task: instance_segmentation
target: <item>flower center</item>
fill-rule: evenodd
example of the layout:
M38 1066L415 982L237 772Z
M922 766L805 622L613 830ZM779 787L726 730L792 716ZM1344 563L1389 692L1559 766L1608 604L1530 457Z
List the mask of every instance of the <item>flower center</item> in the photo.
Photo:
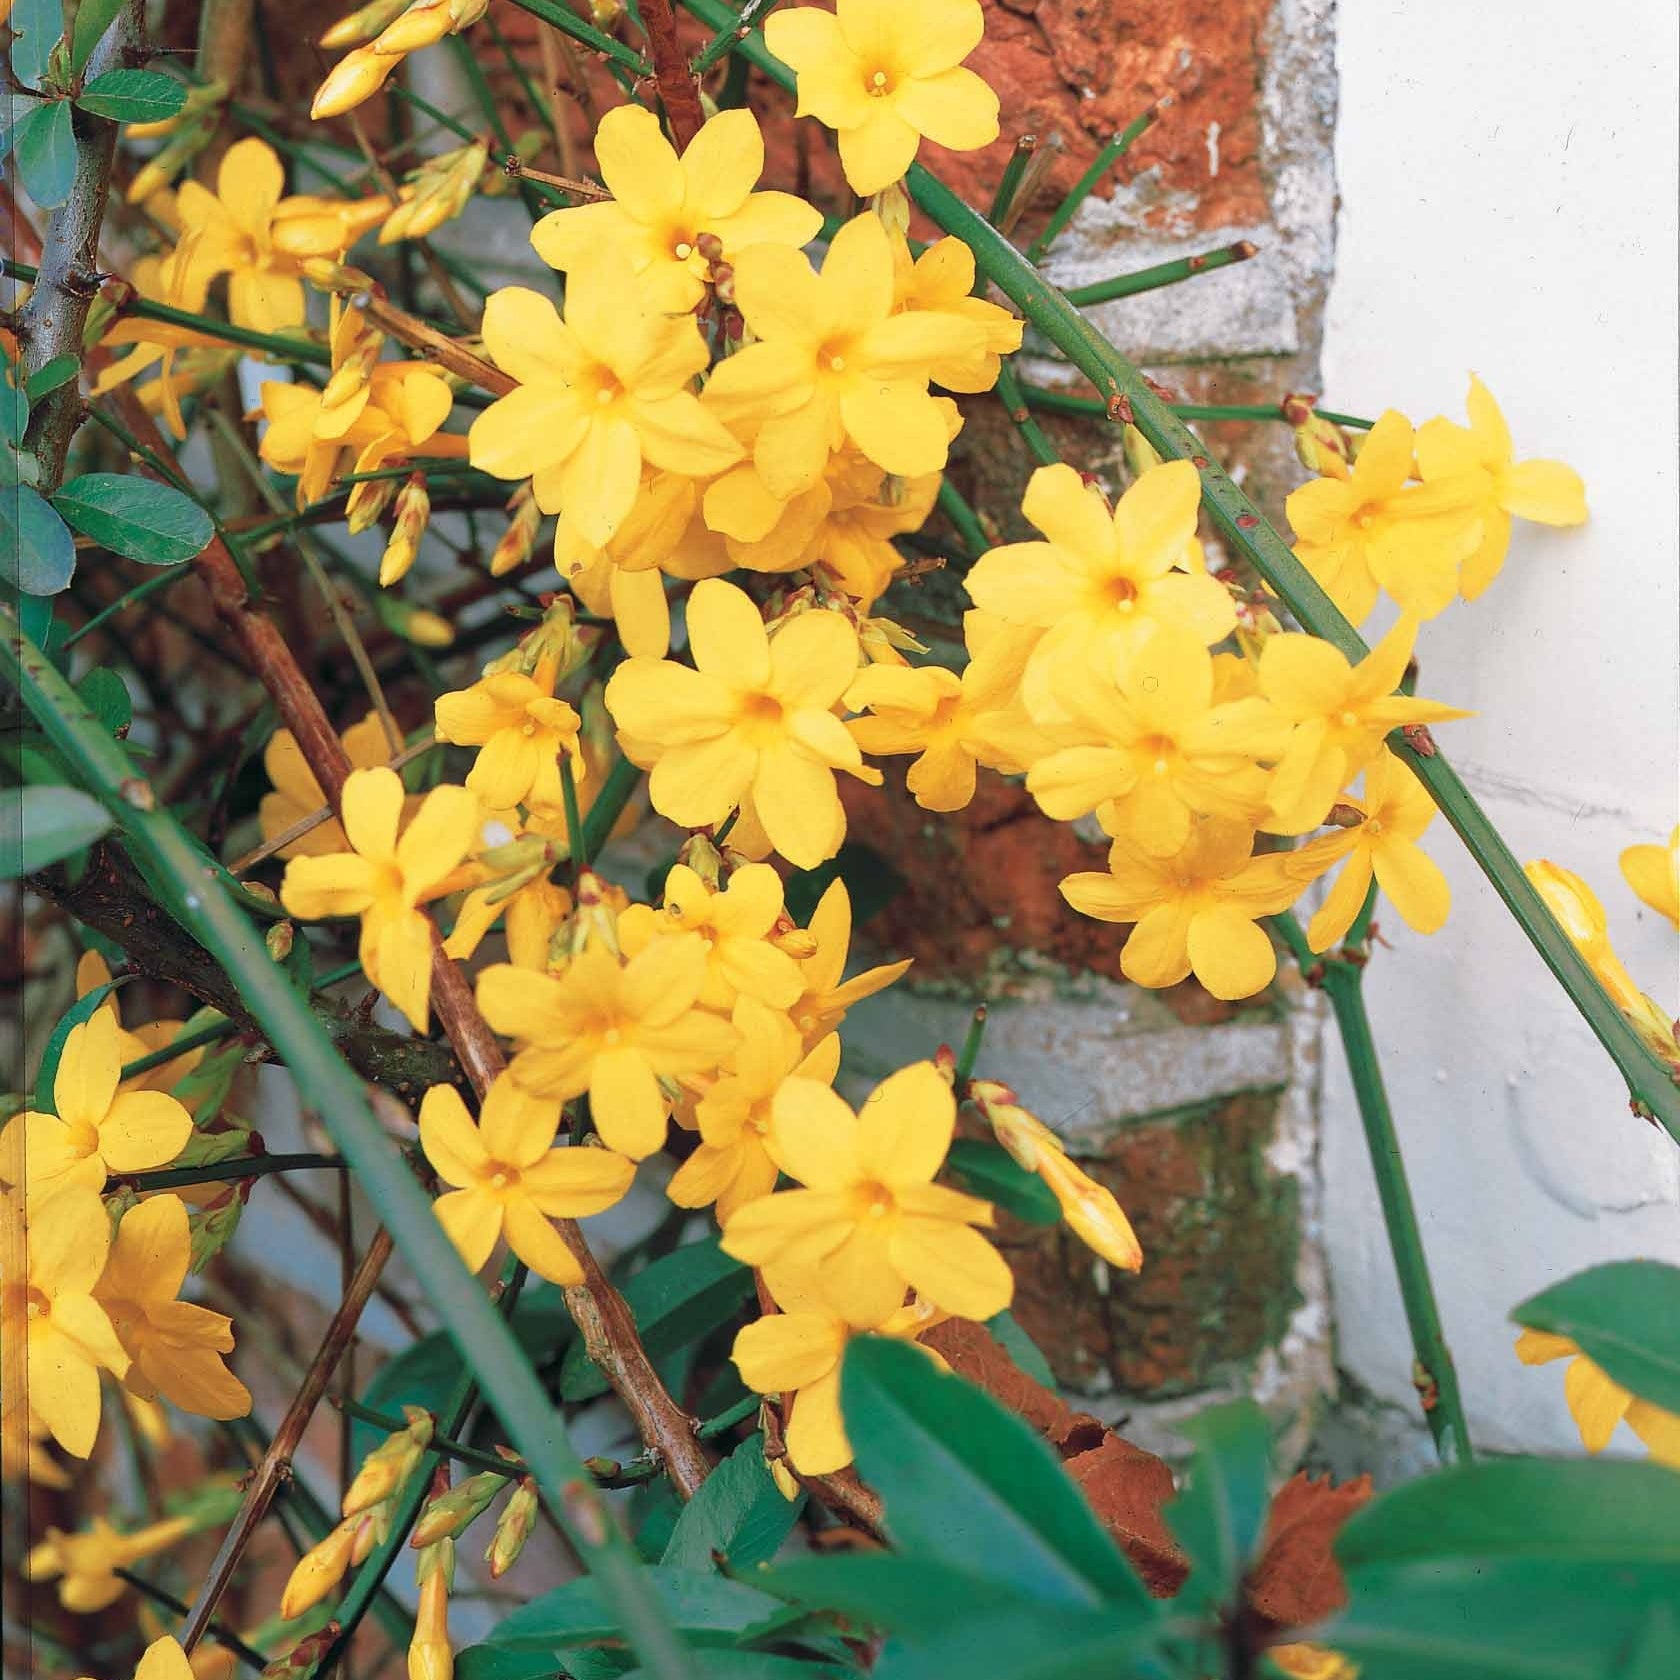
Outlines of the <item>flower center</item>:
M865 91L872 97L885 97L892 89L892 82L886 70L877 67L865 80Z
M618 1046L622 1040L621 1030L615 1026L606 1028L602 1035L602 1042L610 1046Z
M487 1188L497 1192L505 1192L517 1187L520 1182L520 1172L516 1167L498 1160L491 1159L482 1170L482 1177Z
M854 1217L861 1223L873 1224L883 1220L895 1211L895 1200L889 1187L877 1181L866 1180L857 1184L852 1191Z
M1106 580L1102 586L1102 596L1107 605L1115 610L1130 611L1137 598L1137 587L1133 581L1124 577L1116 577Z
M674 256L679 260L685 261L693 254L694 248L693 244L685 238L677 242L673 249Z
M742 697L738 714L738 725L750 744L763 745L771 743L783 733L785 728L785 713L782 704L773 694L756 692Z
M86 1158L97 1154L99 1149L99 1133L96 1126L85 1120L75 1120L66 1124L68 1148L79 1158Z

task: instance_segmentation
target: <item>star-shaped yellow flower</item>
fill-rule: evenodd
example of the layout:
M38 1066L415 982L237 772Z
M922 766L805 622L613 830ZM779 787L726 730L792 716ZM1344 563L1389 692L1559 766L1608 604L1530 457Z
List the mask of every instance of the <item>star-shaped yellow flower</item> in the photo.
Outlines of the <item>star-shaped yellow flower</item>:
M1680 1470L1680 1417L1632 1394L1583 1353L1573 1339L1559 1334L1528 1328L1523 1330L1514 1347L1518 1357L1525 1364L1538 1365L1562 1358L1571 1359L1565 1374L1565 1397L1587 1452L1597 1455L1607 1447L1619 1423L1625 1421L1658 1462Z
M491 356L519 385L479 415L469 433L471 463L503 479L532 479L537 503L547 513L561 512L594 547L604 548L630 513L641 485L643 462L698 478L721 472L741 457L741 447L690 387L711 358L694 319L660 312L621 254L599 252L568 275L564 318L547 298L526 288L507 287L491 295L485 307L482 337Z
M802 962L804 991L787 1012L808 1049L839 1028L849 1007L885 989L908 971L914 960L908 958L864 970L849 979L845 979L852 927L851 900L844 880L837 876L825 889L807 925L817 949Z
M32 1581L56 1580L59 1600L65 1609L87 1616L111 1607L129 1587L116 1572L168 1548L193 1531L190 1520L177 1515L124 1534L102 1516L95 1516L86 1529L71 1533L49 1526L45 1538L30 1549L25 1564L25 1576Z
M425 1093L420 1110L420 1138L426 1156L443 1181L454 1188L434 1202L434 1211L469 1270L480 1270L500 1237L538 1275L561 1286L582 1282L582 1268L550 1221L557 1218L575 1219L602 1211L622 1199L634 1177L634 1163L609 1149L554 1146L560 1115L558 1100L534 1096L505 1073L492 1084L475 1125L454 1087L434 1086Z
M626 103L606 113L593 139L597 161L612 200L556 210L538 221L530 238L539 255L556 270L571 271L605 248L621 250L646 283L653 306L676 314L693 309L704 296L711 265L699 248L702 234L720 241L722 262L731 262L747 247L763 243L799 248L814 238L822 222L818 209L790 193L753 191L764 167L764 145L756 117L745 108L720 111L703 125L679 157L662 133L658 118L645 107Z
M813 116L837 131L841 161L851 188L862 197L880 192L905 175L924 137L951 150L974 150L992 143L999 135L999 101L983 78L960 65L984 37L984 19L979 0L916 0L912 6L889 0L838 0L835 14L811 6L779 11L765 21L765 41L797 74L798 114Z
M838 612L812 611L790 618L770 637L757 608L743 591L719 579L697 584L688 606L689 642L697 670L666 660L631 658L618 667L607 687L606 701L624 744L638 763L651 763L650 797L655 809L683 827L718 826L745 799L750 799L776 851L800 868L812 868L835 854L845 834L845 816L833 781L836 769L875 784L880 774L864 765L859 747L833 712L858 670L858 638L854 626Z
M431 924L418 906L460 884L457 871L479 837L479 798L467 788L445 785L432 790L398 837L405 802L402 781L395 771L381 767L354 771L345 782L340 807L350 851L325 856L293 858L281 884L281 902L290 914L309 920L350 915L361 917L360 960L369 979L422 1033L427 1026L433 952Z
M825 1084L792 1078L779 1087L772 1108L772 1152L801 1187L749 1202L735 1212L723 1230L723 1250L754 1267L780 1264L809 1270L815 1287L834 1312L860 1328L880 1326L901 1308L908 1288L950 1314L983 1320L1006 1308L1013 1293L1013 1275L995 1248L973 1227L994 1223L990 1204L932 1182L948 1151L955 1124L955 1095L930 1061L901 1070L878 1086L857 1114Z
M263 753L263 768L273 788L259 802L258 817L262 837L266 843L329 803L289 729L276 729ZM341 734L341 743L354 769L385 766L393 754L382 720L371 710ZM349 848L342 826L336 817L330 817L278 850L281 859L342 852Z
M490 810L508 810L519 804L558 808L564 802L559 763L562 753L571 759L575 781L580 787L588 774L579 739L581 720L572 705L554 697L556 666L552 660L542 660L530 674L513 670L490 673L467 689L443 694L434 702L438 739L481 747L465 782Z

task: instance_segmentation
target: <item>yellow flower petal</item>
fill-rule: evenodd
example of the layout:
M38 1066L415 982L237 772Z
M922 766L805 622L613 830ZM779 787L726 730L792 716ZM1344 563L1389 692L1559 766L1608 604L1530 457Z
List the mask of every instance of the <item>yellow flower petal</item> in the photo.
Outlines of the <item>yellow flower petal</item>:
M667 1128L667 1106L646 1056L638 1049L625 1046L605 1050L595 1057L588 1079L591 1109L599 1134L609 1148L638 1161L658 1151L664 1144Z

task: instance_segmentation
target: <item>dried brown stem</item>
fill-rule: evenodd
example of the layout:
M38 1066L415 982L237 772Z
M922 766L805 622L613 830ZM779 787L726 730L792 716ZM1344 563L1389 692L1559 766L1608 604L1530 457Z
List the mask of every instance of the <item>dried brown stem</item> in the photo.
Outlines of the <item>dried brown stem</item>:
M178 1638L184 1649L190 1651L207 1628L242 1556L279 1489L291 1473L292 1458L338 1364L350 1346L360 1317L394 1248L388 1231L379 1229L349 1280L349 1285L299 1389L276 1430L246 1490L244 1501L224 1539Z
M688 57L681 46L671 0L642 0L640 14L661 99L664 105L674 141L679 153L685 149L704 122L697 81L689 67Z
M368 320L389 336L417 351L426 359L498 396L513 391L517 382L487 361L419 318L376 296L367 301L366 312Z

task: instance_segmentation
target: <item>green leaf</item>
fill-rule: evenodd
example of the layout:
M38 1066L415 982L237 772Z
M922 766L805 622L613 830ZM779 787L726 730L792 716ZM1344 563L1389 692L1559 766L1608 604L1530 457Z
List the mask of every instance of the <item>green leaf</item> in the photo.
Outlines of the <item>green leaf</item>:
M1223 1601L1233 1597L1259 1543L1267 1513L1271 1449L1270 1432L1264 1414L1255 1403L1245 1399L1205 1409L1177 1429L1196 1447L1183 1490L1166 1509L1166 1519L1193 1565L1189 1590Z
M1626 1663L1615 1671L1617 1680L1673 1680L1680 1672L1680 1617L1671 1605L1659 1603L1652 1608Z
M27 385L19 386L12 376L17 371L8 366L5 379L0 382L0 440L15 448L21 445L26 431L31 405Z
M754 1292L751 1271L722 1253L715 1238L685 1245L649 1264L623 1284L623 1296L630 1306L649 1355L656 1360L706 1336L729 1320ZM582 1401L607 1393L609 1385L579 1341L569 1348L560 1373L559 1394L564 1401Z
M87 62L94 48L120 12L126 0L82 0L77 13L71 39L71 61L73 69L79 72Z
M1608 1263L1571 1276L1519 1305L1511 1315L1519 1325L1568 1337L1615 1381L1645 1400L1668 1411L1680 1412L1680 1268L1645 1259Z
M13 880L46 867L91 844L111 827L111 818L100 803L82 791L64 786L31 786L17 791L0 802L0 880Z
M20 82L27 87L37 86L45 74L51 54L62 38L64 15L62 0L16 0L8 20L13 33L11 49L11 65Z
M0 497L0 579L27 596L51 596L67 588L75 569L76 557L72 535L53 507L30 486L21 483Z
M950 1628L953 1606L983 1602L1011 1616L1028 1616L1041 1602L1021 1592L1013 1583L980 1572L981 1558L967 1560L972 1567L961 1567L926 1557L875 1551L825 1557L796 1558L759 1576L755 1582L768 1592L808 1610L838 1612L859 1625L924 1641ZM1066 1607L1058 1600L1053 1613L1064 1616Z
M102 667L89 670L76 685L76 692L110 734L119 738L131 725L133 716L132 701L123 679L114 671Z
M883 1497L889 1537L910 1555L967 1569L979 1568L1030 1596L1077 1605L1144 1599L1145 1590L1047 1445L1027 1425L978 1388L936 1368L921 1350L889 1339L863 1336L848 1347L842 1373L843 1412L860 1473Z
M454 1655L454 1680L552 1680L557 1671L554 1658L544 1651L529 1651L482 1644L464 1648Z
M844 880L853 908L853 927L862 925L901 893L907 884L903 876L875 848L858 841L846 841L834 858L811 870L798 871L789 877L784 898L789 913L801 926L807 922L824 892L835 878Z
M682 1508L660 1561L665 1566L707 1571L720 1567L714 1559L721 1557L724 1571L735 1576L773 1558L791 1530L805 1501L784 1499L765 1462L763 1436L756 1432L738 1445L735 1450L705 1481L689 1503Z
M1055 1195L1038 1175L1024 1169L1002 1146L980 1140L960 1138L952 1143L946 1162L966 1190L995 1203L1026 1222L1043 1227L1060 1223L1061 1209Z
M105 1003L120 982L112 981L96 987L77 1000L56 1025L48 1041L37 1073L35 1091L35 1108L40 1112L57 1114L54 1088L59 1067L67 1040L72 1031L89 1020Z
M123 123L145 123L161 121L177 114L185 103L187 90L184 84L161 72L117 68L99 76L87 84L75 102L83 110L100 117Z
M1057 1386L1055 1374L1046 1357L1036 1343L1017 1321L1011 1311L1005 1309L986 1322L986 1328L1002 1346L1019 1369L1034 1380L1049 1388Z
M721 1576L655 1566L646 1572L668 1620L679 1633L701 1644L732 1644L735 1636L780 1611L778 1601L764 1593ZM537 1597L499 1622L486 1643L495 1647L543 1651L560 1650L570 1646L624 1641L624 1630L618 1626L611 1609L603 1603L596 1580L586 1576Z
M53 505L72 527L118 555L148 564L167 565L191 559L204 549L215 533L210 515L181 491L138 475L88 473L67 482L53 498Z
M690 1653L687 1660L690 1674L697 1680L844 1680L859 1673L857 1669L824 1662L810 1662L797 1658L760 1652L703 1650ZM649 1670L638 1668L625 1675L625 1680L648 1680Z
M26 391L28 402L32 404L77 376L80 368L80 360L74 353L66 352L51 359L26 381Z
M17 124L14 133L14 157L24 188L41 208L56 208L68 198L75 178L76 160L72 107L66 100L42 101Z

